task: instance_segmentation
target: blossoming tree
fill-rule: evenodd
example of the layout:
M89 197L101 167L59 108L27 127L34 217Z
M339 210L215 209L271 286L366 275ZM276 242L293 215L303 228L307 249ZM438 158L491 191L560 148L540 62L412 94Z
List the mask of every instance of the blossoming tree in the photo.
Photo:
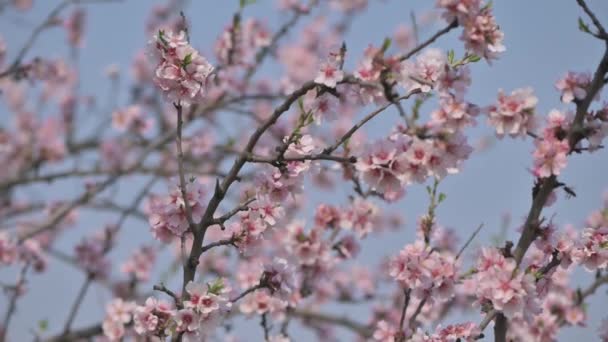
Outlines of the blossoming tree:
M12 319L30 288L46 285L29 280L52 263L67 263L85 276L60 326L32 322L33 339L48 341L100 340L175 341L232 340L244 318L258 321L265 341L308 340L299 336L311 330L319 340L340 339L333 328L347 329L356 340L399 341L555 341L561 328L586 324L585 302L608 283L608 199L579 226L562 228L543 212L562 192L575 197L573 186L559 178L575 154L585 155L599 151L608 132L608 106L599 96L608 79L608 25L582 0L578 0L580 39L591 39L605 49L593 72L566 71L554 85L566 109L540 113L533 88L501 90L483 105L470 102L471 69L482 63L493 64L507 51L492 5L481 0L437 0L433 12L421 20L412 14L411 26L402 26L392 38L370 44L362 55L350 54L344 35L358 15L366 10L368 0L280 0L279 5L284 21L277 29L247 13L255 1L240 0L209 55L196 48L197 37L189 29L190 15L178 0L154 7L145 28L150 40L134 60L129 102L102 110L100 124L90 125L82 112L93 111L95 99L80 94L76 61L83 42L87 4L104 0L67 0L59 3L22 46L6 46L0 36L0 97L3 107L0 135L0 263L4 295L0 342L11 336ZM457 243L458 232L441 227L437 209L447 198L439 189L441 181L458 173L474 151L467 129L479 122L507 145L515 139L528 141L533 148L529 166L533 183L529 207L515 241L472 243L483 225ZM356 263L367 238L387 229L400 229L403 223L388 211L404 197L407 188L426 186L429 205L417 220L415 241L403 241L402 250L388 250L380 266ZM64 27L71 58L30 57L30 51L48 28ZM95 325L74 325L88 290L95 284L112 296ZM58 247L61 236L72 234L83 209L109 213L94 232L66 250ZM70 199L46 199L28 192L34 185L65 180ZM366 138L362 128L392 111L399 115L399 123L375 139ZM334 316L323 309L334 303L351 303L365 309L365 317ZM347 194L308 209L304 199L321 188ZM136 236L139 245L118 265L109 258L116 247ZM459 34L460 48L444 52L435 46L442 36ZM0 1L2 11L28 11L33 1ZM577 290L570 280L576 270L588 271L590 282ZM432 21L443 27L425 38L417 31ZM130 219L143 220L147 228L123 232ZM269 63L279 64L283 73L263 75ZM110 67L106 73L118 90L119 72ZM128 187L129 196L116 196L118 186ZM607 323L598 338L608 342ZM334 13L337 20L326 20L326 11ZM465 321L454 312L470 312ZM247 123L241 127L232 123L237 119Z

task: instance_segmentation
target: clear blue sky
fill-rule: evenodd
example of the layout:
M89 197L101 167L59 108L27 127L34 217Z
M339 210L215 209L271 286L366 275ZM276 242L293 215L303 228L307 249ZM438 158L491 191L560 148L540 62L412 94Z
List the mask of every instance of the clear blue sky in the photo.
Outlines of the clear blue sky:
M577 18L583 15L574 0L494 1L495 15L505 35L506 52L491 68L481 62L473 66L473 82L468 98L477 104L486 105L494 102L498 88L508 90L531 85L539 98L538 112L543 115L553 108L573 109L560 103L553 84L566 70L593 71L599 59L602 47L600 43L577 30ZM479 242L486 241L498 230L501 215L507 211L514 217L508 234L512 241L518 236L514 229L526 214L530 203L532 178L526 169L531 165L532 142L506 139L484 153L475 154L464 164L464 172L449 178L441 184L441 190L449 195L438 211L439 222L446 226L456 228L463 241L481 221L486 225L479 238ZM143 24L151 4L159 1L131 0L120 3L88 5L85 46L81 51L82 92L108 98L109 83L102 73L107 65L117 63L126 76L134 53L145 45L150 37L145 37ZM28 330L35 327L38 320L48 319L51 327L58 329L62 326L76 291L85 277L53 259L48 273L30 277L32 291L21 301L10 331L11 341L28 340L31 336ZM572 156L561 180L574 187L579 197L567 200L561 195L558 203L545 212L546 217L556 213L555 220L561 224L572 223L579 226L590 212L601 205L601 195L608 185L608 152L602 151L591 155ZM432 6L433 1L370 0L370 10L356 20L346 39L350 56L357 59L369 43L379 43L401 23L409 23L410 10L420 13ZM211 54L216 35L229 23L238 1L198 1L192 1L185 11L192 23L191 36L194 45L206 54ZM425 210L427 199L422 186L409 188L406 198L390 208L405 213L408 225L405 234L383 236L366 242L361 259L370 264L388 251L395 252L413 239L416 218ZM9 61L16 48L21 47L35 23L39 23L57 1L38 0L22 22L13 10L0 14L0 31L9 48ZM605 289L591 299L589 328L565 329L559 340L568 341L577 338L588 341L596 340L596 330L602 316L607 316L605 308L608 299ZM103 304L109 297L104 290L95 286L88 294L75 326L82 326L100 321L103 315ZM43 34L28 56L42 55L53 57L68 56L63 30L53 29ZM135 220L129 220L121 241L112 255L116 260L129 254L133 247L150 239L147 226ZM61 247L71 246L84 234L89 234L107 222L102 215L83 211L77 228L59 242ZM285 18L272 9L274 1L260 0L257 4L248 8L245 15L266 19L274 28ZM604 0L588 0L589 5L604 23L608 24L608 2ZM387 119L368 125L367 130L372 136L386 135L394 121ZM439 41L436 46L446 49L453 48L462 51L457 31ZM79 191L80 184L64 183L49 188L62 190L61 196L68 197ZM245 325L238 335L262 337L257 322ZM478 138L492 133L482 117L471 135ZM338 204L345 201L344 196L321 194L312 197ZM364 322L368 315L365 311L336 307L333 312L347 311ZM35 187L26 195L47 196L49 187ZM0 271L0 281L13 281L14 274ZM127 186L119 191L127 203L131 197ZM117 100L120 105L128 101L128 93L121 93ZM6 122L6 110L0 106L0 122ZM7 304L3 296L0 300L0 313ZM577 280L585 283L590 280L583 273ZM435 29L421 32L421 38L430 35ZM480 316L475 313L470 318L477 322ZM110 115L104 113L80 115Z

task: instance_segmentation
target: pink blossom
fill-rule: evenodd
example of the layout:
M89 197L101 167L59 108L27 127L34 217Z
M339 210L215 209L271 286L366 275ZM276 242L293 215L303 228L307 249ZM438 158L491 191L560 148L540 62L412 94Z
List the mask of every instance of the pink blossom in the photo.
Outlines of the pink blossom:
M117 320L115 320L109 317L104 319L102 324L102 328L104 336L110 341L120 341L125 333L125 328L123 323Z
M165 325L169 320L173 314L173 311L170 305L166 302L158 300L152 297L148 297L144 306L139 306L135 309L134 318L134 329L137 334L142 335L154 335L158 333L164 334L163 330Z
M400 253L392 259L389 268L389 273L391 277L395 278L404 288L412 290L413 295L421 299L426 298L432 300L432 294L436 295L442 300L448 300L453 294L453 289L456 278L456 267L453 260L447 255L437 252L433 252L429 246L426 246L424 242L419 240L412 244L406 245Z
M122 132L127 131L132 131L136 132L140 134L145 134L151 130L153 124L153 120L149 118L145 118L143 114L140 106L134 105L121 110L116 110L112 115L112 121L114 128Z
M454 20L458 20L461 22L463 22L469 18L474 17L479 12L480 8L481 0L436 0L436 7L446 9L442 16L446 21L450 22Z
M183 31L177 34L169 31L167 32L161 30L155 37L155 49L153 53L159 62L155 72L155 83L162 89L169 100L183 105L188 106L192 103L200 101L204 94L207 83L207 79L214 69L200 53L190 46Z
M564 77L557 81L555 85L556 89L561 92L561 101L565 103L569 103L575 100L581 100L585 98L587 94L586 88L587 89L591 82L591 78L589 74L583 73L567 72Z
M534 158L534 174L543 178L553 175L559 175L561 171L567 166L567 154L569 153L570 149L567 139L561 140L548 136L547 135L544 139L536 141L536 149L533 154Z
M121 270L124 273L131 274L139 281L144 282L148 280L154 264L156 257L156 253L152 247L148 246L144 246L136 250L134 254L122 265Z
M74 47L80 47L82 44L82 40L84 28L86 17L86 13L83 9L79 8L74 10L67 20L65 21L64 25L67 31L68 35L68 40L70 44Z
M490 6L486 6L473 15L467 17L461 24L464 28L461 38L465 43L465 47L471 52L476 55L484 58L489 61L497 59L500 54L506 50L503 44L504 35L496 22L495 18L491 12Z
M18 254L18 250L16 241L6 232L0 232L0 264L7 266L11 264L16 261Z
M106 315L113 320L121 323L126 324L130 322L133 313L137 305L133 302L126 302L120 298L116 298L109 302L106 306Z
M498 104L487 108L490 124L495 127L497 137L502 138L506 133L513 137L519 136L525 137L528 131L528 127L532 123L531 118L534 112L538 99L534 96L531 88L515 89L510 95L505 95L502 90L499 91L498 100Z
M330 63L326 63L321 66L321 68L319 72L314 80L315 83L324 85L330 88L335 88L338 83L343 80L344 76L344 72L334 65Z
M442 77L445 71L447 61L445 53L437 49L430 49L425 51L417 58L415 63L407 61L402 63L401 68L401 85L409 91L419 89L423 92L428 92L433 89Z
M397 342L397 334L399 330L384 320L380 320L382 321L377 322L375 332L374 330L373 338L378 341L387 342Z
M182 309L176 312L175 321L177 325L177 331L184 332L193 332L198 330L199 324L199 319L197 313L190 309Z

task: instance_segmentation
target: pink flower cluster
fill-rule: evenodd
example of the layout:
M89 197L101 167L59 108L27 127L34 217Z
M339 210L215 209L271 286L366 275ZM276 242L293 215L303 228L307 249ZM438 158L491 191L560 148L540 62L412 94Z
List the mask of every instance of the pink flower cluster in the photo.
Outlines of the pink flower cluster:
M131 322L136 306L134 302L124 300L120 298L115 298L106 305L106 315L102 324L102 329L105 337L106 337L111 341L120 341L125 334L125 325Z
M555 85L556 89L561 92L561 101L565 103L569 103L575 100L581 100L585 98L587 94L587 89L591 82L591 77L588 73L583 73L567 72L564 77L557 81Z
M542 311L537 298L536 285L534 276L520 271L515 271L515 260L504 257L496 248L482 248L477 264L476 272L472 277L465 280L463 287L477 297L477 304L484 305L491 304L493 308L503 313L507 318L522 317L525 319L530 319Z
M451 254L433 251L430 246L426 245L423 241L418 240L415 243L406 245L390 262L389 272L390 276L397 280L404 289L410 290L412 295L422 299L425 298L431 302L437 298L442 302L452 297L454 293L454 288L457 276L457 266L455 261Z
M123 263L121 267L121 271L126 274L132 275L135 280L142 282L146 282L149 278L156 259L156 252L153 247L149 246L143 246L136 250L127 261Z
M319 72L314 80L315 83L324 85L330 88L335 88L339 82L343 80L344 76L344 72L340 68L341 59L336 53L326 62L322 64Z
M444 328L438 326L432 335L425 333L422 329L418 328L409 341L416 342L457 342L462 341L473 342L477 340L479 335L481 332L475 323L468 322L465 323L450 325Z
M174 311L172 305L165 301L159 300L152 297L146 299L144 306L137 306L134 311L133 314L134 329L137 334L142 335L164 337L166 336L166 329L169 328Z
M496 128L496 135L501 139L506 133L512 137L520 136L524 138L534 125L533 116L538 99L533 93L531 88L515 89L510 95L506 95L502 90L499 91L497 104L489 106L486 110L489 117L489 123Z
M458 172L460 165L472 152L472 148L467 144L466 140L462 134L457 133L447 136L445 140L439 139L425 140L417 138L411 138L397 133L392 140L382 140L369 146L365 154L357 159L356 168L362 174L363 180L373 188L382 193L387 194L389 198L399 197L403 187L413 182L422 183L429 177L443 178L449 173L454 173Z
M139 306L132 302L127 302L117 297L106 306L106 316L102 326L105 336L111 341L120 341L126 334L127 325L133 320L133 329L136 334L150 338L164 338L171 335L171 329L182 335L184 341L197 341L204 340L212 334L214 329L221 323L221 318L232 306L226 295L230 290L220 278L212 283L206 284L190 282L186 285L186 290L190 296L188 300L183 301L183 308L175 309L170 303L151 297L147 298L144 304Z
M153 56L154 56L158 64L156 68L154 82L162 89L168 100L186 106L196 102L200 102L204 95L207 83L207 79L213 70L213 68L203 56L189 44L185 32L182 31L176 34L172 32L167 32L160 30L155 37Z
M109 274L111 263L106 255L113 243L116 233L117 226L106 226L102 231L97 233L93 236L82 239L75 247L75 260L86 270L88 274L98 278L106 278Z
M137 105L133 105L113 112L112 117L112 123L115 129L122 132L127 131L133 132L144 135L151 130L154 122L152 118L146 118L143 113L141 107Z
M594 271L608 268L608 201L605 201L604 208L592 213L587 220L587 227L583 229L579 244L573 253L576 261L580 263L589 271Z
M169 194L163 197L151 196L147 204L147 209L148 219L152 232L156 239L165 242L170 242L173 236L181 237L188 231L189 225L187 214L186 204L179 185L175 184ZM188 202L194 222L199 222L202 218L204 210L204 198L205 194L202 184L194 178L186 181L185 187L186 199Z
M464 29L460 39L465 42L465 47L471 52L490 61L497 58L500 54L506 50L502 42L505 35L500 30L491 11L491 4L482 5L482 0L437 0L437 7L444 9L443 17L450 22L456 20Z
M291 304L295 304L294 301L298 295L296 282L295 269L286 259L275 257L272 262L265 265L260 269L255 269L250 272L250 277L241 282L241 287L245 289L258 284L265 284L264 288L256 290L252 295L245 298L239 307L240 311L246 315L271 313L275 316L281 316L285 308ZM254 279L254 281L248 280L249 279Z
M271 44L271 37L270 32L263 22L253 18L249 18L243 23L239 22L237 27L229 26L223 31L215 45L215 53L219 62L225 65L234 65L254 63L254 58L258 49L266 47Z
M553 175L559 175L562 169L566 168L567 162L567 156L570 151L570 146L567 138L559 140L558 136L564 132L564 129L568 127L568 123L564 114L556 110L554 110L549 113L547 126L543 132L542 138L536 139L535 144L536 148L533 154L534 162L533 174L538 177L544 178Z
M25 264L29 263L38 273L46 270L47 260L42 247L37 239L28 239L20 244L11 236L6 232L0 232L0 266L10 266L17 262L21 262Z

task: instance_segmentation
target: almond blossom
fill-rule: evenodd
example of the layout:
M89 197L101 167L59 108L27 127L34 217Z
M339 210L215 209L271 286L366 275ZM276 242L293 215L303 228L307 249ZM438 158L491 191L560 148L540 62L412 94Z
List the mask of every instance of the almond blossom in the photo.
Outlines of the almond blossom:
M158 63L155 72L155 82L158 86L165 94L169 100L187 106L193 103L198 102L203 98L207 85L207 79L211 74L213 68L199 52L189 45L186 39L186 35L184 31L180 31L179 33L167 32L160 30L155 37L153 54Z
M507 134L513 137L525 137L530 127L533 123L533 115L538 99L534 96L531 88L515 89L510 95L506 95L502 90L499 91L498 98L498 104L490 106L485 110L489 116L489 123L496 128L496 135L500 138Z

